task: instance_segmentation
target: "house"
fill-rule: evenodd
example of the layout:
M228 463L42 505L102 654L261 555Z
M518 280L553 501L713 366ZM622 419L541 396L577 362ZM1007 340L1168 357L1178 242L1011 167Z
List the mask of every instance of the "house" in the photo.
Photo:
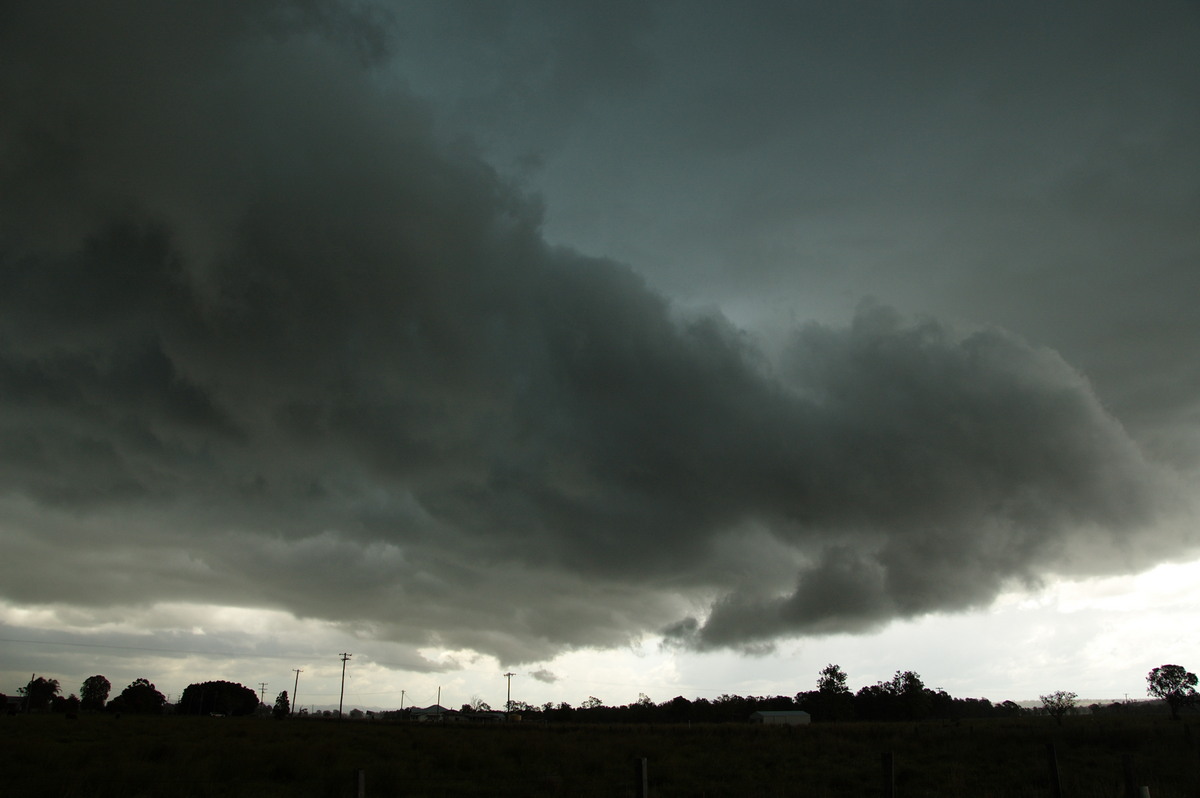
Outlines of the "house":
M460 713L435 704L428 707L413 707L408 710L410 718L417 721L424 722L436 721L441 722L449 721L455 719Z
M811 715L804 711L756 711L749 716L750 723L760 723L766 725L805 725L811 723Z

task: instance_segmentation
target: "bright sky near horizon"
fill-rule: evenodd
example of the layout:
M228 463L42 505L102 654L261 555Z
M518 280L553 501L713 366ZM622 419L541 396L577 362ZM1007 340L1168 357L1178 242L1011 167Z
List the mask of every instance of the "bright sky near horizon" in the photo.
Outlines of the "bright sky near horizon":
M121 686L144 676L175 696L190 682L221 678L290 692L298 668L300 704L336 704L342 652L351 652L347 703L375 707L485 700L497 707L513 671L513 697L532 703L785 693L811 689L825 663L841 664L855 689L909 669L954 695L1023 700L1060 688L1094 699L1143 698L1147 671L1166 662L1200 668L1196 478L1200 467L1200 11L1194 3L986 4L892 0L868 3L346 1L61 3L7 3L0 18L0 693L13 693L36 671L73 691L94 672Z

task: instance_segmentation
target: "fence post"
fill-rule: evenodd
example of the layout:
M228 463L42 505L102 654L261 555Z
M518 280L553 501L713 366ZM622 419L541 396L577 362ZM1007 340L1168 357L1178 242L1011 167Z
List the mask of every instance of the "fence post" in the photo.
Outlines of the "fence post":
M1062 791L1061 782L1055 749L1053 743L1046 743L1050 780L1051 792L1052 798L1062 798Z
M892 752L883 752L881 757L883 794L884 798L894 798L894 756Z
M365 790L365 770L359 769L357 772L357 798L365 798L366 793Z
M1125 798L1139 798L1138 793L1132 755L1128 753L1122 755L1122 767L1124 783L1124 794Z
M648 760L644 757L640 757L634 759L635 771L635 795L639 798L649 798L648 777Z

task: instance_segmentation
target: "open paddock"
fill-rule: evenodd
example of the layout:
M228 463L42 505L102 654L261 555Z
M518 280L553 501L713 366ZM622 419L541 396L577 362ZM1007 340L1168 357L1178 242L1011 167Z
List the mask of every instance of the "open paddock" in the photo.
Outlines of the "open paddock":
M48 798L156 798L226 796L339 798L358 795L358 771L364 772L365 796L636 796L635 761L646 757L651 796L804 796L808 798L884 795L883 756L892 754L894 794L900 798L966 798L1054 796L1047 746L1053 745L1063 796L1123 798L1127 766L1153 798L1193 798L1200 793L1200 742L1193 716L1174 723L1165 717L1068 717L1060 728L1049 718L1000 719L954 723L836 723L797 727L730 724L708 725L578 725L527 723L482 726L290 719L113 716L99 713L70 720L61 715L0 717L0 795Z

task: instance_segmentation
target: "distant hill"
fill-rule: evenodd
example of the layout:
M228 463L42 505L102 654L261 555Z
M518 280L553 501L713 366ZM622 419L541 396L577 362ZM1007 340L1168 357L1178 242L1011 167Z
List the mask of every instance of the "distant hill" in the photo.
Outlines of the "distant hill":
M1126 700L1122 698L1078 698L1075 702L1076 707L1085 709L1093 705L1107 708L1114 704L1123 705L1133 710L1142 710L1163 705L1162 701L1155 699L1134 699ZM1043 706L1040 699L1014 701L1017 705L1027 708L1037 708Z

